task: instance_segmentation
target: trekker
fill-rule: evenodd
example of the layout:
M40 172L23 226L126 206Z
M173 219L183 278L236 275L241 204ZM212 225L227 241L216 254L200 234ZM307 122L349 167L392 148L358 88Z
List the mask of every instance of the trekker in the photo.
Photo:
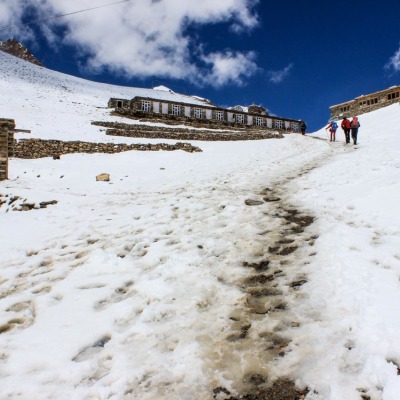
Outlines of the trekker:
M343 120L341 124L341 127L344 132L345 136L345 143L348 144L350 143L350 132L351 124L349 120L345 117L343 117Z
M351 135L355 146L357 144L358 128L359 130L360 124L358 120L358 117L353 117L353 118L350 124L351 130Z
M305 122L303 121L301 121L300 127L302 135L305 135L307 126Z
M330 121L330 122L326 128L324 129L327 130L329 129L330 135L330 141L336 141L336 131L338 126L336 122L334 121Z

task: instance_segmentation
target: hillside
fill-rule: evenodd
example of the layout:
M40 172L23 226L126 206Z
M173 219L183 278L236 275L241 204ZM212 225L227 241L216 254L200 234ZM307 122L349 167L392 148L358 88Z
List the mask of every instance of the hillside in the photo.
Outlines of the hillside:
M209 105L207 100L175 93L162 87L157 90L125 87L97 83L74 77L31 64L0 51L0 88L2 95L0 99L0 115L5 118L9 116L16 120L19 127L32 130L32 136L46 139L100 141L114 141L102 134L102 128L90 125L92 121L109 121L124 122L126 119L110 116L110 111L107 107L108 100L112 97L130 99L136 96L151 97L166 100L196 104Z
M360 116L359 146L343 145L341 132L337 132L338 142L330 143L324 130L305 136L291 134L280 140L201 143L203 153L131 151L119 154L69 154L56 161L49 157L35 160L11 158L9 180L0 182L0 340L1 354L0 399L142 399L236 400L245 398L299 400L397 400L400 392L400 321L396 314L400 304L400 215L397 210L400 199L400 169L399 104ZM135 90L88 82L34 66L1 53L0 58L1 116L15 118L20 128L33 128L33 134L44 138L104 141L108 139L90 120L110 119L104 105L112 93L124 97ZM99 173L110 173L110 182L96 182ZM126 143L136 143L140 139L125 138Z

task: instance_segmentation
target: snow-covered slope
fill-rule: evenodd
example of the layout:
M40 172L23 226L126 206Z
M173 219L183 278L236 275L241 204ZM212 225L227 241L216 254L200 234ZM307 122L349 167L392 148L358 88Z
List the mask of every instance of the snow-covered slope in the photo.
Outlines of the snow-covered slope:
M116 98L131 99L136 96L151 97L162 100L203 105L210 105L207 101L166 90L162 88L159 90L117 86L98 83L77 78L41 67L32 64L0 51L0 115L4 118L12 118L16 120L19 128L32 129L32 137L39 137L45 139L81 140L92 141L112 141L112 139L105 137L100 128L90 124L93 120L118 121L123 119L110 116L110 111L107 107L108 100L112 97Z
M400 319L397 312L400 306L400 186L400 106L396 104L360 117L359 146L344 145L338 132L338 143L299 135L287 135L284 139L238 143L201 143L203 153L165 152L130 152L113 155L69 154L58 159L10 160L10 181L0 182L0 249L0 399L169 399L208 400L215 398L213 391L217 386L237 395L260 389L253 383L285 376L310 389L308 400L398 400L400 391ZM106 116L106 110L100 109L115 87L78 80L49 71L1 56L1 115L17 119L18 127L32 127L46 136L60 139L93 137L102 133L90 131L90 120ZM245 283L250 279L269 280L274 275L272 296L249 300ZM303 231L291 232L286 210L297 210L298 215L314 216L314 222ZM59 203L25 212L12 211L13 207L54 200ZM296 249L288 254L277 254L272 250L279 240L289 240ZM258 272L242 264L270 260L268 271ZM103 171L111 174L111 182L96 182L95 176ZM246 199L260 200L257 206L245 205ZM277 195L273 202L261 201L271 193ZM326 140L325 130L312 135ZM216 398L225 399L222 391Z

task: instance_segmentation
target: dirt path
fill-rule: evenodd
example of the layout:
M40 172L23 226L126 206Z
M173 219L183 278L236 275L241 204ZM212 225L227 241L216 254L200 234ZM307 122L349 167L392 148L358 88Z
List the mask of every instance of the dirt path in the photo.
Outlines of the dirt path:
M214 387L214 399L223 400L296 400L305 398L308 388L296 388L293 380L285 376L278 376L273 368L287 352L293 331L301 324L291 312L289 305L295 301L300 301L305 294L302 286L308 281L302 267L308 264L307 260L317 254L313 247L319 235L313 225L315 217L305 210L300 209L290 201L293 188L290 184L299 177L310 172L320 164L322 160L318 159L302 167L298 172L263 190L255 196L263 200L247 199L245 205L256 207L266 202L271 206L266 216L271 219L265 231L260 233L268 244L263 255L256 261L243 261L242 265L247 271L246 277L237 283L244 295L243 301L230 316L231 326L234 333L227 336L217 364L217 370L230 371L224 375L228 379L235 379L233 386L235 394L225 387ZM234 365L235 361L247 364L247 372L240 376Z

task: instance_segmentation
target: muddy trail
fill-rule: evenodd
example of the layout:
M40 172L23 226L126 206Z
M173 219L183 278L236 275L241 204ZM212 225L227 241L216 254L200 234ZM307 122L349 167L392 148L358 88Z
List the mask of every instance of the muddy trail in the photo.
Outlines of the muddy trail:
M302 271L303 267L308 264L307 259L316 255L313 247L318 235L313 226L315 217L308 212L300 209L290 202L291 193L288 185L297 178L308 173L319 165L317 161L313 164L306 166L297 173L270 187L264 189L255 196L263 200L246 200L246 206L256 207L269 202L268 215L275 222L260 234L265 235L267 245L264 256L255 262L243 260L242 265L246 272L246 277L237 283L244 295L243 301L229 316L233 333L227 336L223 352L218 363L219 369L227 368L235 379L230 391L227 387L214 387L213 398L219 400L293 400L304 399L309 391L309 388L297 388L293 380L287 376L269 376L270 364L275 364L290 351L291 332L300 326L300 322L291 313L289 304L304 297L303 285L307 283L307 277ZM247 365L246 374L240 376L231 363L239 360Z

